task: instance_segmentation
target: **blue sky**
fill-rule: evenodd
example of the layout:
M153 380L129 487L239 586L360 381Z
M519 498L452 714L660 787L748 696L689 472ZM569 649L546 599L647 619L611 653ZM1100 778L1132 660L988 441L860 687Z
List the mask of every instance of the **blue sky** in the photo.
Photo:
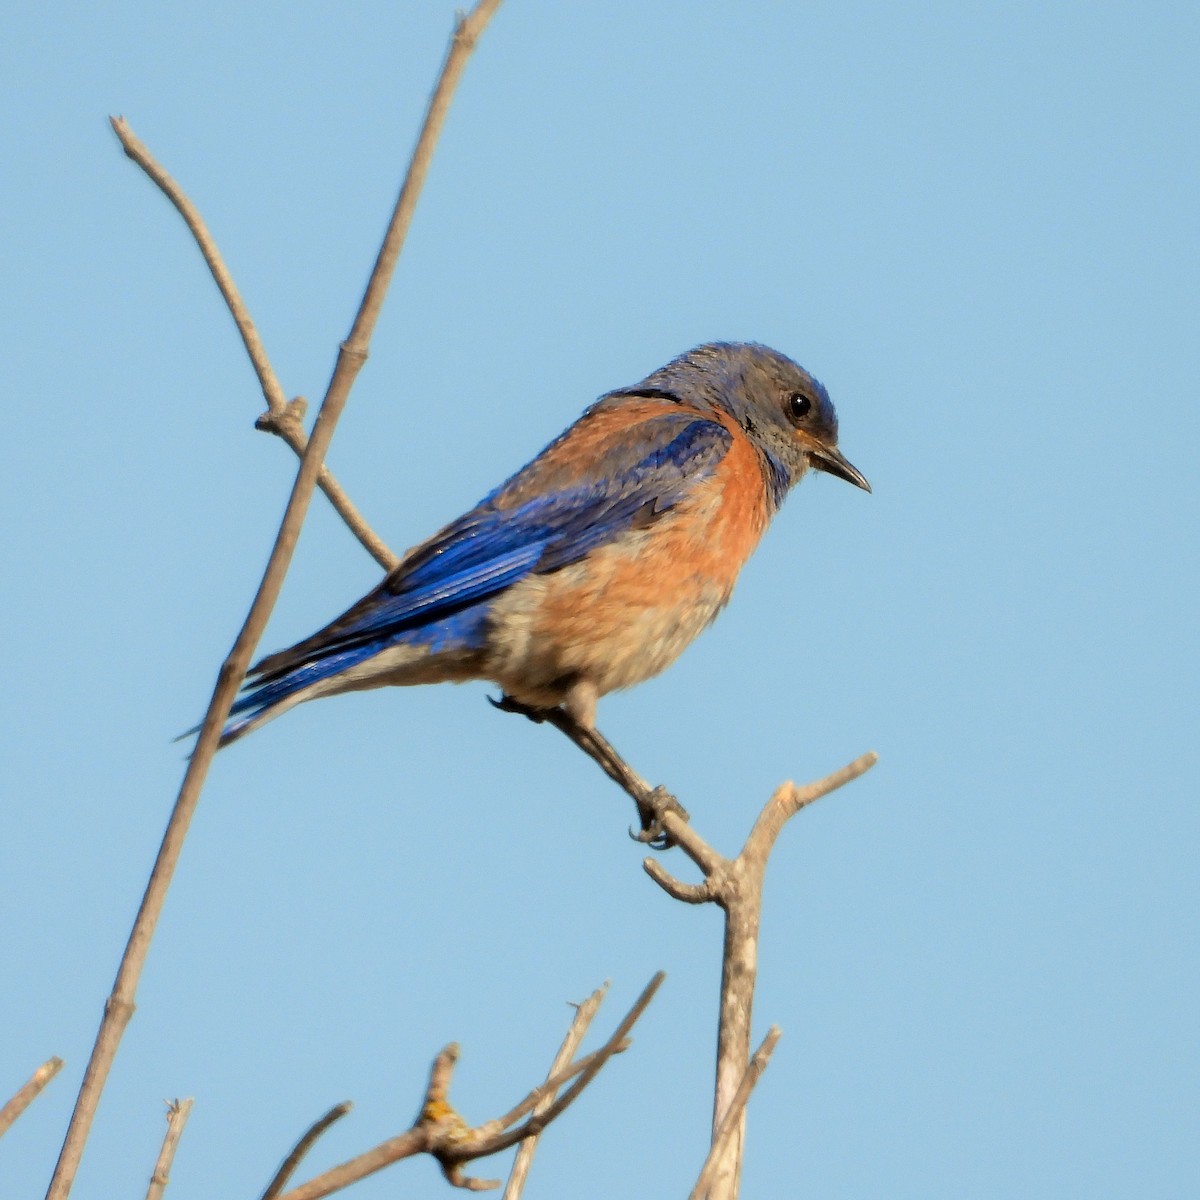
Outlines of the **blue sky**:
M779 780L816 778L871 747L882 759L870 775L800 816L780 839L767 887L755 1036L777 1021L785 1035L751 1105L747 1197L1184 1197L1199 1192L1197 634L1198 9L1184 4L551 3L507 0L467 70L372 349L329 456L334 471L392 547L412 545L488 491L600 395L705 339L758 339L785 350L825 382L840 409L843 449L875 486L871 497L826 477L806 480L772 527L724 616L666 675L600 705L600 725L646 775L678 792L711 842L733 851ZM178 217L119 151L105 117L121 112L199 204L228 259L287 391L318 399L356 306L450 29L452 5L420 4L166 6L133 2L22 13L0 49L5 364L3 789L0 1092L8 1094L51 1053L69 1065L0 1146L0 1195L35 1196L44 1186L183 764L171 738L197 718L256 587L296 465L288 449L251 428L263 403L230 322ZM478 685L365 694L302 707L218 757L182 859L75 1195L139 1195L161 1139L163 1096L195 1096L169 1196L256 1196L296 1134L335 1101L357 1104L309 1160L313 1169L344 1159L410 1122L436 1049L462 1042L455 1100L476 1121L505 1110L546 1068L577 999L611 977L607 1030L657 968L669 978L626 1053L543 1143L526 1196L686 1195L705 1151L719 954L719 914L672 903L643 876L623 797L554 733L493 712ZM372 586L378 571L318 497L263 649L306 635ZM445 1195L435 1167L420 1161L358 1186L356 1197Z

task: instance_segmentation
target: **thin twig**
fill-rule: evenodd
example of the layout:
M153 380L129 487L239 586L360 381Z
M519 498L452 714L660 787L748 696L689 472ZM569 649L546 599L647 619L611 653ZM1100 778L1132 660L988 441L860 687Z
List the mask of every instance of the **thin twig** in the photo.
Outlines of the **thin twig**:
M536 1114L515 1130L484 1139L481 1144L472 1144L470 1158L496 1153L530 1136L539 1133L562 1113L587 1086L611 1057L625 1048L628 1033L643 1013L665 978L665 972L659 971L651 980L605 1044L597 1051L576 1063L573 1069L586 1065L572 1085L541 1112ZM528 1099L500 1120L506 1126L528 1103ZM546 1086L546 1092L555 1090L565 1081L559 1078ZM463 1155L456 1150L450 1157L462 1159Z
M284 1161L263 1193L260 1200L275 1200L279 1196L301 1162L321 1135L351 1110L353 1103L346 1101L335 1106L310 1126Z
M279 1200L319 1200L398 1161L430 1151L431 1129L421 1123L400 1134L284 1193Z
M589 1027L603 1001L609 986L606 982L577 1007L572 1023L550 1067L547 1078L551 1080L571 1062ZM501 1200L519 1200L536 1151L540 1135L535 1134L524 1140L519 1147ZM554 1099L554 1093L548 1091L546 1095L535 1107L534 1112L540 1116Z
M368 342L381 308L455 90L476 43L502 0L480 0L470 13L458 19L437 85L431 97L422 128L390 224L368 283L361 308L348 340L352 352L366 356Z
M531 1122L507 1135L507 1146L527 1136L532 1137L548 1122L546 1116L551 1110L556 1092L566 1084L586 1074L589 1080L576 1083L575 1090L577 1094L610 1058L628 1049L632 1043L627 1037L622 1037L619 1031L602 1047L569 1064L532 1090L515 1106L504 1115L478 1128L474 1133L480 1137L490 1138L501 1133L529 1113L534 1113L542 1125L526 1134L522 1131L530 1128Z
M185 1100L175 1100L167 1102L167 1128L157 1161L147 1191L146 1200L161 1200L169 1180L171 1167L184 1126L189 1117L195 1100L189 1098Z
M498 1181L477 1180L463 1174L463 1164L498 1152L539 1133L555 1120L593 1079L609 1059L629 1046L628 1034L665 978L660 971L650 982L603 1047L557 1072L501 1117L472 1129L449 1103L449 1088L452 1072L458 1058L458 1045L448 1046L435 1060L420 1115L412 1128L331 1169L280 1196L277 1200L319 1200L394 1163L424 1152L436 1157L446 1177L453 1185L475 1191L498 1186ZM572 1077L577 1077L574 1085L543 1109L542 1103ZM515 1129L504 1131L529 1111L535 1114Z
M264 575L244 624L221 670L116 976L47 1195L47 1200L65 1200L71 1189L102 1091L125 1029L133 1013L136 990L162 906L224 724L282 586L328 446L356 376L367 356L370 339L456 84L474 43L500 1L482 0L470 14L458 23L399 197L350 334L339 350L336 365L305 451Z
M1 1137L63 1067L64 1061L55 1055L41 1065L24 1085L8 1100L0 1111L0 1135Z
M715 899L713 887L707 879L700 883L693 884L678 880L672 875L656 859L646 858L642 865L647 874L669 895L673 898L689 904L698 904L710 902Z
M688 1200L702 1200L706 1195L716 1168L748 1102L750 1094L766 1067L782 1033L777 1025L773 1025L746 1067L730 1107L713 1141L695 1186Z
M256 327L233 279L200 213L179 185L155 159L147 148L133 132L123 117L110 117L110 123L127 156L137 164L173 205L189 228L232 316L259 381L269 411L283 413L287 407L287 398L273 369Z
M877 752L869 751L839 770L822 779L801 787L788 783L781 786L761 812L748 838L743 854L765 861L785 823L810 804L859 777L876 764L878 757Z
M196 207L182 189L136 135L123 117L110 117L110 123L127 156L139 166L176 209L190 230L234 321L256 374L267 406L267 413L258 419L255 427L278 435L302 458L308 439L300 422L306 405L299 399L289 402L275 373L256 327L212 235ZM316 481L335 509L363 546L386 570L391 570L399 560L373 530L328 469L322 465Z

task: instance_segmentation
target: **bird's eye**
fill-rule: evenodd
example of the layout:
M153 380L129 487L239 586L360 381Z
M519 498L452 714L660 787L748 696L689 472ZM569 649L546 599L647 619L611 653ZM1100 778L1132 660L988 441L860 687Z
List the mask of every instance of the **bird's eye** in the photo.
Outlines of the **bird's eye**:
M799 421L808 416L812 408L812 402L810 398L801 392L792 392L787 399L787 411L792 420Z

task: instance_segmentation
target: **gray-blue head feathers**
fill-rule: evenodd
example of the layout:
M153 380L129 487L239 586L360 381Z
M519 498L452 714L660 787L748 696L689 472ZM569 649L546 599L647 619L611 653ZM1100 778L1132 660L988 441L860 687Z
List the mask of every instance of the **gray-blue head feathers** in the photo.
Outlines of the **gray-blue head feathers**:
M869 483L838 449L838 423L835 408L824 386L790 358L764 345L752 343L707 343L676 358L639 383L616 394L626 395L657 395L680 402L724 411L737 422L763 455L776 506L809 468L820 470L870 491Z

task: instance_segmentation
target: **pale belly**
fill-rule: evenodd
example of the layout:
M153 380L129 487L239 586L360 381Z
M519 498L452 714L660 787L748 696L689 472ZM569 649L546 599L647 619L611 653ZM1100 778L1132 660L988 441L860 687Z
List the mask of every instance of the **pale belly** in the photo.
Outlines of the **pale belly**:
M632 686L660 673L709 625L729 598L733 580L716 577L693 557L671 555L657 530L651 543L648 531L627 536L621 542L592 553L587 560L549 575L531 577L515 585L494 604L482 673L496 681L507 693L531 706L559 705L579 682L587 682L597 695Z

